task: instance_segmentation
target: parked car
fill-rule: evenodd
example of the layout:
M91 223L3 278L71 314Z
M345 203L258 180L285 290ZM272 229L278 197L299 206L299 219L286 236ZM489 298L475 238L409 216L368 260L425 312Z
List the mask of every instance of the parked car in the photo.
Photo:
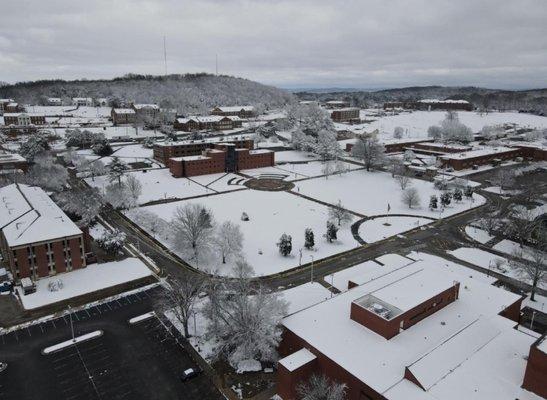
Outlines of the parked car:
M200 372L200 370L195 368L190 368L183 371L183 372L181 376L181 381L183 381L184 382L189 380L198 376Z
M0 372L4 371L7 368L8 364L6 363L0 362Z

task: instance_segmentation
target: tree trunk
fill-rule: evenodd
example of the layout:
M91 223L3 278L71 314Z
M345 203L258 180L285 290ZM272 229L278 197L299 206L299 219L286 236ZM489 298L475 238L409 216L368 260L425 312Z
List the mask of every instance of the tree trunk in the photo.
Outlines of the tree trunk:
M226 262L226 258L224 252L222 255L222 263L225 264Z
M533 301L535 301L535 295L537 284L537 282L538 280L536 276L533 280L533 284L532 287L530 300Z
M184 334L185 338L189 338L190 336L188 326L188 320L184 320L183 323Z

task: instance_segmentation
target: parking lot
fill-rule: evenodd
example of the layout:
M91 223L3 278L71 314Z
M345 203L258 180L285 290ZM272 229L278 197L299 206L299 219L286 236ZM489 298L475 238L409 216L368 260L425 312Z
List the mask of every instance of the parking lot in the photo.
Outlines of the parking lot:
M181 382L180 377L182 370L198 367L157 318L151 318L132 325L127 322L130 318L147 313L152 309L152 299L160 289L156 288L145 292L140 292L72 314L76 336L98 330L104 331L102 336L47 355L40 353L44 348L71 338L70 320L68 316L45 322L0 337L0 361L8 362L8 368L0 374L0 399L64 399L68 400L105 399L223 399L208 376L203 374L187 382Z

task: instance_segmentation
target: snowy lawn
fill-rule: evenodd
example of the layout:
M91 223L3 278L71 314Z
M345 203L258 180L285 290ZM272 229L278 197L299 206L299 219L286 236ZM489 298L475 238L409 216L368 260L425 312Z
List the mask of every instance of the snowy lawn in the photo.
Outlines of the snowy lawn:
M126 176L131 174L137 178L142 185L142 192L138 199L140 205L151 201L172 198L183 198L216 193L213 189L209 189L194 182L186 178L174 178L171 174L168 169L151 169L153 170L136 171L127 173ZM110 184L107 174L93 178L86 178L85 180L90 186L99 188L104 193L105 187Z
M531 284L531 281L519 271L514 269L510 264L506 258L500 257L495 254L482 250L474 248L468 248L464 247L451 251L446 251L450 254L460 259L481 267L504 275L517 280ZM541 287L546 288L547 284L542 284Z
M214 217L220 223L227 220L240 226L244 238L243 254L255 271L256 275L268 275L299 266L299 250L304 244L304 230L311 227L315 234L315 250L302 250L302 264L311 262L311 255L317 260L358 246L350 231L350 223L343 226L338 233L338 241L329 244L324 237L328 215L327 207L285 192L268 192L249 190L243 190L197 199L150 206L141 208L155 213L162 219L168 222L172 219L175 209L187 203L201 204L211 209ZM292 253L287 257L281 256L276 245L283 232L292 236ZM218 274L227 275L231 273L233 262L222 265L220 258L203 265L199 268L218 269ZM241 221L241 216L244 211L248 214L250 221ZM160 238L168 248L173 248L173 244Z
M392 139L394 128L398 126L402 127L404 131L403 138L427 138L427 130L429 126L438 124L444 119L446 112L442 111L415 111L401 113L397 115L390 115L379 117L366 117L367 120L375 119L372 123L352 125L338 124L345 129L371 132L378 128L381 140ZM547 117L515 112L490 112L487 114L481 114L474 112L459 111L457 113L460 121L471 128L474 132L478 132L486 125L493 125L505 123L516 124L523 127L542 128L547 128Z
M153 158L153 150L146 148L140 144L134 144L136 145L114 146L112 147L114 152L112 155L122 158Z
M543 296L540 295L536 293L535 297L535 301L531 301L530 299L530 295L529 295L524 299L522 304L522 308L527 307L529 307L547 314L547 297Z
M521 248L519 243L506 239L501 241L492 247L493 249L506 254L511 255L516 251L522 251L522 258L530 260L533 260L532 252L535 251L530 247L525 245Z
M490 235L487 231L477 227L470 225L469 225L465 227L465 233L472 239L480 243L484 244L493 239L494 237Z
M85 268L72 271L69 273L60 274L46 278L39 279L36 283L36 292L25 296L20 287L16 288L20 297L24 308L28 310L36 308L114 286L149 276L151 272L142 261L136 258L128 258L123 260L99 264L93 264ZM53 292L48 290L48 284L52 282L56 283L62 280L63 288Z
M498 186L493 186L489 187L482 189L487 192L499 195L508 196L516 195L520 193L520 191L518 190L505 190Z
M316 160L320 157L315 154L308 152L292 150L286 151L279 151L275 152L275 160L277 164L281 163L294 162L311 161Z
M217 192L222 192L236 190L244 188L243 183L248 180L248 179L236 174L230 173L219 173L217 174L211 174L207 175L195 176L189 178L190 180Z
M392 236L432 223L433 221L428 219L415 217L399 217L394 216L390 217L381 217L368 220L361 224L359 228L359 235L365 242L370 243L378 241L386 238Z
M465 199L460 204L453 201L442 213L438 210L432 211L428 208L430 196L435 194L439 197L442 192L434 188L433 183L412 178L410 187L417 189L421 202L421 206L410 208L402 202L401 198L403 193L398 183L390 174L382 172L368 172L364 170L360 170L343 174L339 176L332 176L327 179L319 178L298 182L300 193L331 204L336 204L340 199L344 208L369 216L387 214L388 203L391 207L390 214L408 214L436 218L449 216L483 204L485 200L482 196L475 194L473 203Z
M286 180L290 181L320 176L324 174L324 163L320 161L311 161L306 163L288 164L284 164L273 167L269 167L244 170L240 171L244 174L256 177L263 176L271 174L284 176ZM340 161L344 173L362 167L353 164ZM332 168L334 168L334 163L332 163Z

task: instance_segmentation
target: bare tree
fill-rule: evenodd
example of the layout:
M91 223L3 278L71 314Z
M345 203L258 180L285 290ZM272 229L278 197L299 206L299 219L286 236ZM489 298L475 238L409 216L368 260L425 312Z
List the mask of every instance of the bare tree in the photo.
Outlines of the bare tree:
M226 221L219 225L215 233L214 240L215 245L219 252L222 258L222 264L226 263L227 257L241 254L243 243L243 235L239 226L230 221Z
M510 260L510 265L523 275L525 277L530 280L532 284L531 295L531 300L535 302L535 294L538 285L539 285L547 280L547 246L545 241L541 241L537 246L531 247L526 250L522 248L517 249L513 254L514 259Z
M352 148L351 152L354 157L362 159L368 172L372 168L378 168L385 164L385 149L383 145L379 143L379 142L375 134L367 134L359 137Z
M402 198L403 203L405 203L410 208L411 208L415 206L419 206L420 202L420 200L418 192L416 188L415 188L410 187L403 191Z
M141 195L142 191L142 185L138 179L136 178L134 174L127 174L126 178L124 183L127 189L129 195L133 200L135 205L139 204L138 203L139 196Z
M63 210L69 214L72 214L79 217L82 225L86 226L98 216L104 203L103 199L96 188L87 187L77 190L67 190L59 193L56 197L56 201Z
M509 169L500 169L497 173L492 180L492 181L495 185L500 187L502 191L503 190L508 189L514 185L515 181L515 172Z
M199 255L201 251L206 249L210 244L213 231L213 221L211 212L202 205L190 203L176 208L171 224L174 234L174 243L176 248L184 252L190 250L197 261L199 259Z
M408 186L412 184L412 180L411 179L408 175L408 172L405 170L402 174L395 176L395 178L399 184L401 188L401 190L405 190Z
M200 294L204 289L205 279L201 275L187 273L184 277L173 279L169 279L164 286L162 294L154 304L155 312L162 313L169 312L176 320L182 324L184 330L184 334L186 338L190 337L189 330L189 321L195 311L195 306Z
M394 128L393 137L397 139L399 139L403 137L404 129L402 127L398 126Z
M298 395L300 400L342 400L346 398L346 393L347 385L331 381L326 375L321 375L313 374L308 381L299 384L296 389Z
M500 221L503 225L505 232L518 241L521 247L529 240L531 236L539 227L540 221L537 219L534 211L523 206L518 206L508 210L503 216L503 220Z
M352 219L352 214L344 208L340 200L339 199L336 205L329 208L329 218L333 220L336 220L339 227L342 223L350 222Z
M287 312L287 303L274 293L259 284L251 284L250 278L254 275L252 268L243 261L239 261L234 270L234 278L215 278L210 281L208 287L208 301L203 309L204 315L208 320L207 331L206 335L217 343L216 353L218 357L226 359L234 368L238 368L242 362L250 360L265 361L273 361L277 356L276 348L281 339L281 332L280 321Z

